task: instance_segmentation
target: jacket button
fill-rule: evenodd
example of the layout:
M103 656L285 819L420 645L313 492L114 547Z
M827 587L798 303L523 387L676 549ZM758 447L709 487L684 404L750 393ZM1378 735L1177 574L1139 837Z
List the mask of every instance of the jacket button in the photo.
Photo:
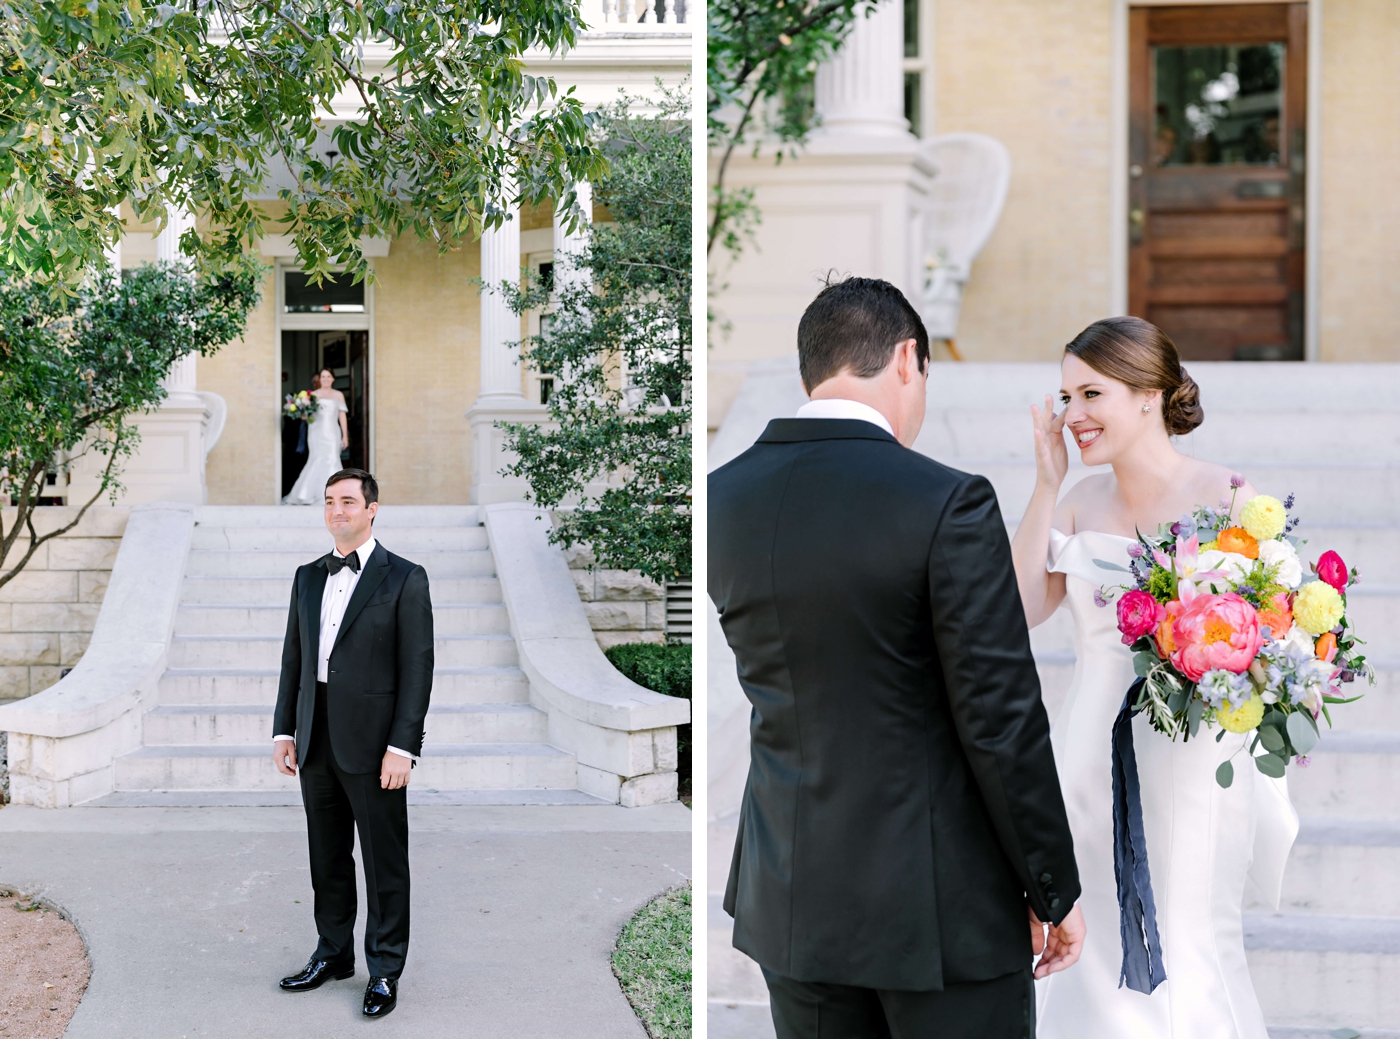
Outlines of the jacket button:
M1051 899L1049 903L1049 907L1053 910L1057 909L1057 908L1060 903L1060 899L1057 897Z
M1043 884L1049 884L1052 880L1052 876L1048 873L1042 873L1039 878L1040 882Z

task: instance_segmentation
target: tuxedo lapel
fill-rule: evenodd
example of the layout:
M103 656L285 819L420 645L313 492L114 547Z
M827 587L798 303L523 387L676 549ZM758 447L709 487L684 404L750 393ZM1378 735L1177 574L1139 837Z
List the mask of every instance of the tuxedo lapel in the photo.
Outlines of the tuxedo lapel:
M386 549L377 544L357 583L338 629L333 649L343 637L367 601L377 589L387 575L389 568Z
M305 591L300 601L302 629L312 637L311 645L314 650L319 640L321 608L324 591L328 578L328 570L325 560L321 559L315 562L308 571Z

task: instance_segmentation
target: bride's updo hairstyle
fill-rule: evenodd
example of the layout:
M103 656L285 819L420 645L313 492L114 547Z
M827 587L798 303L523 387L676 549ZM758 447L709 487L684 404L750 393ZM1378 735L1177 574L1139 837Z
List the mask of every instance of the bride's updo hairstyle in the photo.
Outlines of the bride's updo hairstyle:
M1188 434L1204 421L1204 412L1199 400L1199 387L1181 365L1177 348L1170 338L1155 325L1136 317L1122 316L1102 319L1088 326L1065 347L1065 354L1075 356L1099 373L1127 385L1134 390L1147 392L1160 390L1162 394L1162 417L1169 435Z

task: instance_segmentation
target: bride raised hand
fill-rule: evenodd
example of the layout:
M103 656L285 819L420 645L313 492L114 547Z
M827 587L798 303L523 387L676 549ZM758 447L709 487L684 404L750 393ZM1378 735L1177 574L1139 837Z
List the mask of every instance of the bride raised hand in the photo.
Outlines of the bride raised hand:
M1194 430L1205 419L1196 385L1181 365L1176 347L1162 331L1141 319L1122 317L1095 322L1068 344L1061 366L1060 411L1032 407L1037 473L1035 489L1012 543L1018 585L1028 623L1034 628L1067 602L1075 624L1075 676L1052 728L1052 742L1079 866L1087 936L1078 966L1040 982L1039 1039L1268 1039L1244 954L1241 913L1247 874L1275 898L1297 823L1283 786L1255 771L1226 790L1214 781L1218 764L1244 748L1244 734L1175 742L1154 731L1141 714L1131 722L1161 961L1129 971L1122 935L1144 933L1132 915L1122 932L1114 861L1112 727L1135 676L1131 650L1122 644L1114 608L1104 605L1099 589L1122 578L1100 563L1126 567L1137 529L1148 534L1238 490L1243 502L1254 489L1224 466L1184 455L1171 438ZM1068 469L1067 430L1086 465L1112 468L1080 479L1060 497Z

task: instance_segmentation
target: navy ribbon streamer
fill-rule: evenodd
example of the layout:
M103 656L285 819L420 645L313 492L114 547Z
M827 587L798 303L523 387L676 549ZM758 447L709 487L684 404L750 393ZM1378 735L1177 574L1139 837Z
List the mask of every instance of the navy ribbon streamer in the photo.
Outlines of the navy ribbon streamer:
M1141 803L1141 795L1132 734L1133 704L1145 679L1139 678L1129 689L1112 731L1114 862L1120 917L1120 934L1123 954L1119 985L1148 995L1166 979L1150 878Z

